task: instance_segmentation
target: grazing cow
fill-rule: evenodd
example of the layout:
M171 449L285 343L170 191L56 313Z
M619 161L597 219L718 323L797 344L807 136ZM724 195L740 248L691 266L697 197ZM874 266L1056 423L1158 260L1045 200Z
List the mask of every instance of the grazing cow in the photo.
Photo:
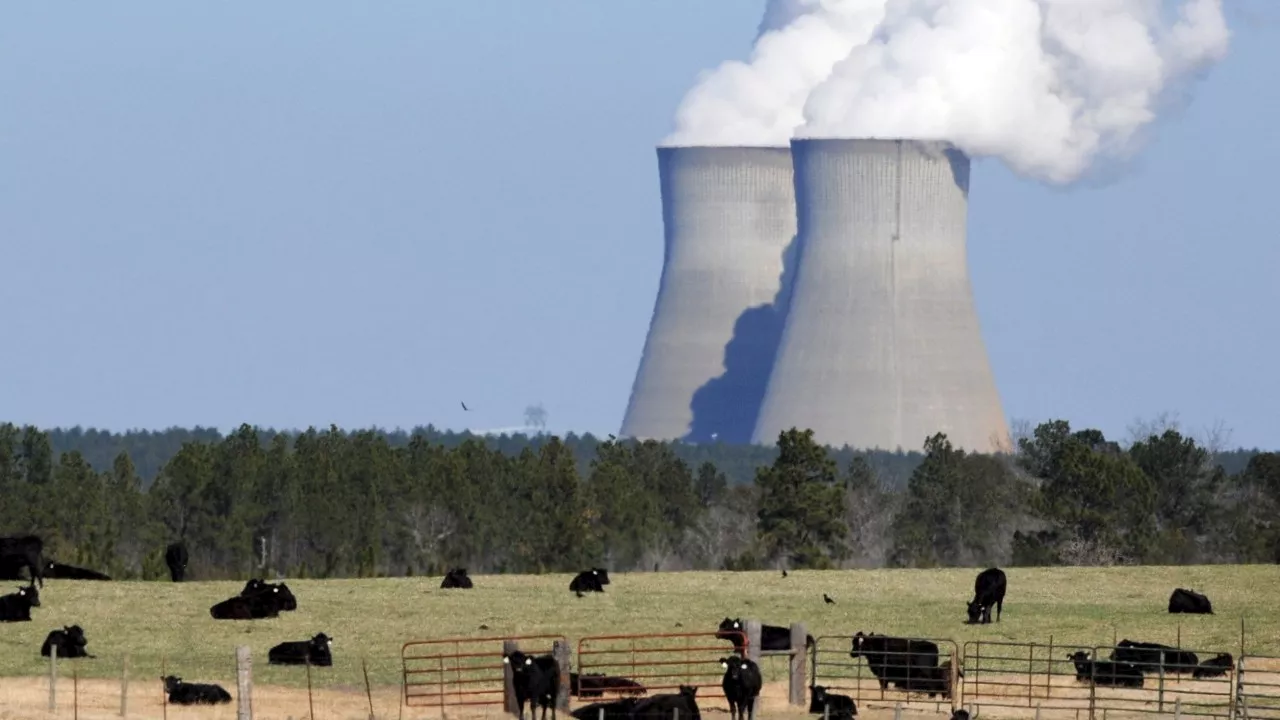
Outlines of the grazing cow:
M601 697L606 692L629 695L639 695L646 693L646 687L630 679L618 677L612 677L598 673L582 674L570 672L570 695L577 697Z
M604 592L603 586L610 584L607 570L603 568L595 568L578 573L571 582L569 588L573 592L577 593L594 592Z
M1142 688L1145 676L1137 666L1127 662L1120 662L1101 660L1092 660L1086 651L1078 651L1065 657L1073 661L1077 671L1076 679L1080 681L1091 681L1095 685L1100 685Z
M852 637L851 658L864 657L873 674L878 678L881 689L886 689L891 681L899 688L909 688L913 677L934 678L938 664L938 646L931 641L864 633L860 631Z
M218 684L190 683L183 682L181 678L176 676L167 676L162 678L168 695L168 703L183 705L229 703L232 699L230 694Z
M102 573L91 570L58 563L51 560L46 562L44 570L44 576L53 579L111 581L110 577Z
M1207 614L1213 614L1212 604L1206 596L1188 589L1176 588L1171 594L1168 605L1168 613Z
M271 591L259 593L248 596L236 596L220 602L210 607L210 614L214 619L227 620L246 620L278 617L281 607L278 593L280 588L275 588Z
M1193 674L1193 679L1202 679L1222 676L1227 674L1234 666L1234 661L1233 656L1229 653L1221 653L1210 659L1203 661L1195 670Z
M722 680L722 689L730 707L730 720L746 720L754 715L754 707L762 687L762 678L758 665L750 659L730 656L720 660L725 671Z
M605 720L629 720L639 699L628 697L609 702L593 703L572 711L571 715L577 720L599 720L602 712Z
M332 666L331 647L333 640L324 633L319 633L308 641L288 641L278 644L270 649L268 654L269 664L282 665L308 665L326 667Z
M519 717L523 719L524 705L530 703L530 720L535 716L538 707L542 707L542 718L545 720L547 709L550 708L553 720L556 716L556 701L559 689L560 675L560 666L552 655L528 656L518 650L502 657L504 664L509 665L512 671L512 684L517 700Z
M59 630L54 630L49 633L41 647L40 654L44 657L50 657L51 649L56 647L58 659L71 658L94 658L86 652L87 640L81 627L77 625L72 625Z
M680 685L678 693L655 695L639 701L634 708L632 714L633 720L671 720L677 710L681 719L700 720L700 713L696 700L697 687Z
M30 573L33 584L38 582L40 587L43 588L43 569L45 565L43 557L43 541L37 536L25 536L21 537L0 537L0 558L11 558L11 562L16 561L18 567L26 566Z
M761 651L787 651L791 649L791 634L789 628L769 625L762 625L761 632ZM715 638L729 641L733 643L735 651L741 655L745 652L745 644L746 630L745 625L740 618L732 619L725 617L720 624ZM806 634L806 648L811 648L814 644L814 637L810 634Z
M256 578L248 581L240 593L240 597L250 597L266 593L275 593L280 611L294 611L297 607L297 602L295 597L284 582L273 584Z
M172 582L182 582L185 578L186 571L188 563L188 553L185 544L181 542L177 542L167 546L165 553L165 561L170 573Z
M1005 573L997 568L990 568L980 572L975 581L974 599L968 603L968 623L972 624L977 623L987 624L991 623L991 609L994 604L996 608L996 621L999 622L1002 611L1002 604L1007 590L1007 579Z
M857 707L853 699L846 695L830 693L822 686L813 685L811 689L811 700L809 712L815 714L822 715L829 720L852 720L857 714Z
M20 587L16 593L0 596L0 622L18 622L31 620L30 608L40 606L39 593L34 584L27 587Z
M1199 662L1195 652L1179 650L1170 646L1154 643L1138 642L1122 639L1110 655L1110 660L1133 664L1145 672L1158 672L1162 664L1165 671L1174 673L1193 672Z
M473 583L467 572L467 568L453 568L448 571L443 579L440 587L443 589L473 589Z

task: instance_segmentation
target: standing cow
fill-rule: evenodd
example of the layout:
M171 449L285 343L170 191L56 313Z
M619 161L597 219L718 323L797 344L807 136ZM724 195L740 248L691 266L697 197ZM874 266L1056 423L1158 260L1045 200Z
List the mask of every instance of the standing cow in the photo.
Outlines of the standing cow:
M746 720L754 715L754 707L762 687L762 678L758 665L750 659L731 656L721 659L721 665L725 670L722 680L722 689L729 704L731 720Z
M1007 579L1005 573L997 568L990 568L980 572L975 581L974 599L968 603L968 623L991 624L991 609L994 604L996 608L996 621L999 622L1002 611L1002 604L1007 590Z
M184 580L188 562L188 554L185 545L181 541L168 545L165 552L165 562L169 569L172 582L181 582Z
M33 585L37 583L43 589L43 570L45 566L43 555L43 542L39 536L30 535L21 537L0 537L0 559L6 560L5 564L19 567L26 566L30 572Z

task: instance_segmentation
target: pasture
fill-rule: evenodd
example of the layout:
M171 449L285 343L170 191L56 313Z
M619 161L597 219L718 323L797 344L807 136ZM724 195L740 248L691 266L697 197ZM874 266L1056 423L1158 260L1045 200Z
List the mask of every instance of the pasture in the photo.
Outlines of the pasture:
M723 617L755 618L775 626L804 621L813 636L849 636L858 631L942 639L1048 643L1063 645L1110 645L1116 637L1175 645L1187 648L1240 653L1240 619L1245 617L1247 653L1280 656L1280 616L1275 603L1280 590L1280 566L1233 566L1078 568L1005 568L1010 582L1001 623L965 625L965 609L979 568L926 570L793 571L785 579L777 572L614 573L605 593L576 597L567 588L573 575L511 576L473 575L474 590L441 590L440 577L336 580L288 580L299 607L272 620L214 621L207 611L212 604L238 593L244 582L125 582L47 581L31 623L0 623L0 696L31 692L47 698L48 660L39 656L39 645L50 630L75 623L84 628L93 658L60 662L59 676L66 678L74 671L86 687L104 686L118 694L126 656L129 674L156 696L161 669L193 681L217 681L235 692L234 647L248 644L254 656L255 706L259 687L306 687L305 669L267 666L267 649L284 640L304 640L321 631L333 637L334 667L312 669L312 683L319 691L351 694L357 715L364 698L363 658L379 705L396 702L402 643L420 638L563 634L573 643L585 635L714 631ZM1165 607L1174 587L1190 587L1210 595L1216 615L1169 615ZM765 658L766 682L777 683L785 678L785 659ZM708 710L725 704L718 690L707 692ZM836 604L823 603L827 592Z

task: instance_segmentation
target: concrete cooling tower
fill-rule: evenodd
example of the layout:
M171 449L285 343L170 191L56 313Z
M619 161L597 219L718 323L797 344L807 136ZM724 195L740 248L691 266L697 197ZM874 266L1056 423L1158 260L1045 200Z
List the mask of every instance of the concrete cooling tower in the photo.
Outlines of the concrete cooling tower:
M849 445L860 449L919 450L928 436L944 431L955 447L984 453L1008 446L1008 430L975 313L967 270L966 229L970 160L960 152L943 143L896 140L805 139L792 141L800 254L787 321L752 441L772 445L781 430L813 428L816 441L833 446Z
M643 352L620 434L640 439L749 442L784 321L784 311L775 305L783 283L784 257L794 238L796 226L791 152L785 147L661 147L658 156L665 239L665 254L659 290Z

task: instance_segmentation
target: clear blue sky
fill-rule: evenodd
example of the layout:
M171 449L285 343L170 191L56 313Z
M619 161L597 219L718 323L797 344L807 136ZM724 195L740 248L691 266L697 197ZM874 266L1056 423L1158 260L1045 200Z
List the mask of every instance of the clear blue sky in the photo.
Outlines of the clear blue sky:
M184 425L344 426L486 428L521 425L526 404L544 402L551 429L616 433L628 398L660 277L662 232L654 146L671 128L672 112L699 70L747 53L760 18L761 0L495 0L378 2L176 3L155 1L120 3L7 3L0 10L0 295L7 315L0 347L0 419L23 423L127 429ZM1107 185L1054 190L1018 178L992 160L976 164L971 198L970 261L978 310L1006 413L1033 421L1059 417L1121 437L1132 420L1174 411L1191 431L1224 420L1237 444L1280 449L1277 311L1280 305L1277 169L1280 165L1280 9L1269 0L1231 2L1232 48L1182 108L1156 124L1143 154Z

